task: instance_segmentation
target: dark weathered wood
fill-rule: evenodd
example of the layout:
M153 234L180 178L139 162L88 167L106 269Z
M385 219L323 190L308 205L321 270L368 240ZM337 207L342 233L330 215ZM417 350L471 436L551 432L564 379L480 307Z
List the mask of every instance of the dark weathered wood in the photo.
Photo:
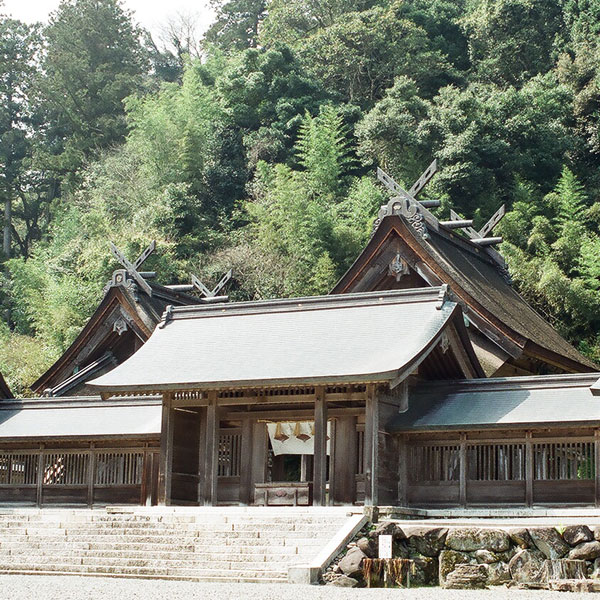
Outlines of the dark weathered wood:
M595 478L594 476L595 484L595 506L598 507L600 506L600 430L595 430L594 449L594 456Z
M219 424L217 391L212 391L208 393L209 404L206 411L206 426L204 468L204 504L207 506L217 505L218 463Z
M356 500L356 484L355 477L357 466L357 432L356 417L351 416L339 417L335 420L335 431L333 437L334 452L331 460L332 470L335 474L334 481L330 484L332 491L332 499L334 504L353 504Z
M534 467L533 451L532 436L531 432L526 432L525 436L526 438L526 506L533 506L533 489Z
M173 430L174 428L172 402L170 396L166 394L163 397L161 436L160 461L159 472L159 486L158 501L160 505L169 505L171 498L171 481L173 448Z
M44 444L40 444L39 451L38 461L37 482L36 503L38 507L41 507L43 502L43 482L44 460L43 452L44 448Z
M407 445L405 436L401 436L398 443L399 453L398 493L398 506L408 506L408 500L407 491L408 483L408 472L409 466L408 462L409 458L407 449Z
M252 438L254 422L249 419L244 419L242 422L241 459L242 463L241 467L239 491L239 502L244 505L249 505L252 501L253 496L252 483Z
M313 482L313 501L315 506L325 506L327 502L326 485L327 481L327 425L328 421L327 408L327 402L325 398L324 389L318 386L315 391L314 428L315 432L314 437Z
M467 502L467 453L466 434L461 434L460 451L460 465L459 467L460 471L459 476L459 501L462 506L466 506Z
M369 385L365 411L365 431L364 454L365 498L364 503L368 506L376 506L378 503L378 451L379 413L374 385Z
M268 439L266 423L255 421L253 425L252 444L251 463L252 478L251 483L253 491L256 484L265 482L267 473L267 461Z
M88 463L88 506L92 507L94 500L94 478L95 472L96 456L94 451L95 445L92 441L90 444L90 449Z

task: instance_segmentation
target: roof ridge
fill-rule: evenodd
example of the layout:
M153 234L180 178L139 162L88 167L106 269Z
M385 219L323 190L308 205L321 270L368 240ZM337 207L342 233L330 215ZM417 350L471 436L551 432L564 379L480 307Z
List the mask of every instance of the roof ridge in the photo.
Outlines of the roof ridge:
M406 304L414 302L443 302L448 300L448 286L443 285L434 287L414 288L403 290L393 290L332 295L236 302L213 305L196 305L169 307L165 311L162 318L162 323L172 319L183 319L208 316L239 314L255 314L277 312L285 312L331 308L345 308L383 304Z

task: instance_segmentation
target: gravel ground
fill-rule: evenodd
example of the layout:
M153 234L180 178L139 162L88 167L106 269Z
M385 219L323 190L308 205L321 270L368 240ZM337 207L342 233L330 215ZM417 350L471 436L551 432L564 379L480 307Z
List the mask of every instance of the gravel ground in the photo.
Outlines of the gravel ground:
M346 589L329 586L316 586L245 584L223 584L176 581L107 578L101 577L0 575L0 600L180 600L332 600L479 600L574 600L580 598L593 598L595 594L530 591L501 588L479 591L447 590L436 588L424 588L407 590L389 589Z

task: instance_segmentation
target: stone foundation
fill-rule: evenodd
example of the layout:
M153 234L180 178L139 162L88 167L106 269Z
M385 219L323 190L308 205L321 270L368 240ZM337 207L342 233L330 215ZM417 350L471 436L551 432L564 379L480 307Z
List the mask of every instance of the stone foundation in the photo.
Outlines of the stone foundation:
M365 558L377 558L379 535L393 535L393 557L411 560L410 586L431 586L438 585L449 588L479 588L501 585L531 588L600 591L600 526L573 525L566 527L532 526L524 527L484 527L424 525L411 525L405 522L381 521L376 525L370 525L361 531L323 575L324 582L331 585L366 586L363 568Z

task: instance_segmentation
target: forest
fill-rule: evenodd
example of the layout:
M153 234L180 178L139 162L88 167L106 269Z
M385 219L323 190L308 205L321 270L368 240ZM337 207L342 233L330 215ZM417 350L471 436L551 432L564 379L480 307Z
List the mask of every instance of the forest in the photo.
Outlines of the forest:
M378 208L388 197L374 175L378 165L408 187L435 157L441 170L425 191L428 198L442 200L437 213L447 219L450 208L481 225L504 203L508 213L496 230L515 288L578 349L600 363L600 0L213 0L216 18L201 37L188 19L170 22L161 41L153 38L117 0L63 0L46 24L29 25L4 15L0 0L0 195L3 235L0 257L0 369L16 393L28 395L28 386L67 348L101 300L103 287L117 266L109 251L109 240L133 257L154 239L158 250L144 266L166 284L189 282L190 272L213 284L231 267L234 274L228 293L235 300L326 294L367 243Z

